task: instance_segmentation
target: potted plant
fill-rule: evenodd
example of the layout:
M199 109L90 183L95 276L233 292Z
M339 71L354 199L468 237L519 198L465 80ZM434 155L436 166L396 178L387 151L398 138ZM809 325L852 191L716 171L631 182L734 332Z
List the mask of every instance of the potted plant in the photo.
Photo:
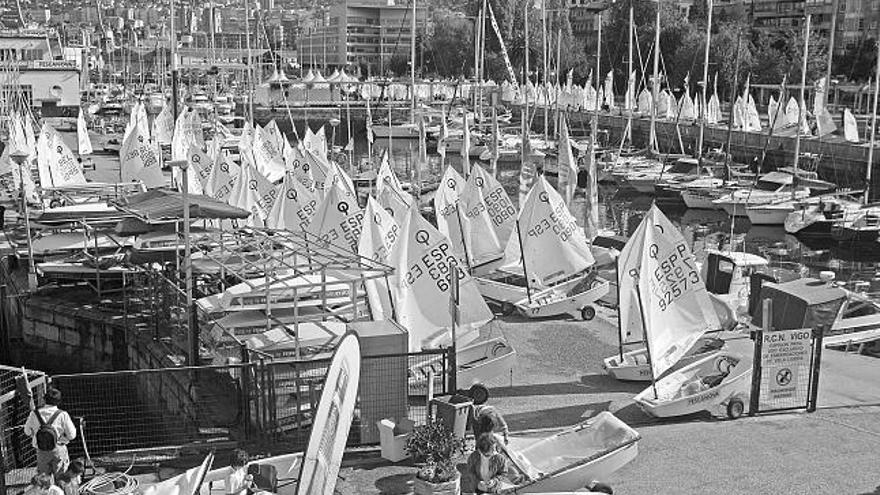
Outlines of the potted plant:
M422 463L414 481L414 495L457 495L461 494L460 483L460 476L453 458L466 452L464 439L456 437L443 421L436 419L413 430L406 443L406 450L413 458L415 462Z

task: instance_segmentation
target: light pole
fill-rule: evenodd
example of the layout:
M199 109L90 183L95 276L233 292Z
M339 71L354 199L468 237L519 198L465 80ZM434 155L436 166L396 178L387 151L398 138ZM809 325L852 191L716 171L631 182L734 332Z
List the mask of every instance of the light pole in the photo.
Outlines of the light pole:
M174 160L167 163L171 168L180 168L182 181L181 186L183 205L184 262L186 302L185 315L188 338L189 358L187 363L191 366L198 365L199 348L198 343L198 325L194 325L193 311L193 283L191 259L190 216L190 209L188 189L189 185L188 168L190 163L186 160Z
M335 148L336 144L336 130L341 121L340 119L334 117L328 120L332 128L331 144L331 148Z
M27 197L25 189L24 173L25 173L23 165L27 159L29 155L21 150L16 150L9 157L18 165L20 177L21 208L24 218L27 239L28 257L28 286L29 290L35 290L37 287L37 277L35 267L31 233L29 221L29 213L27 203Z

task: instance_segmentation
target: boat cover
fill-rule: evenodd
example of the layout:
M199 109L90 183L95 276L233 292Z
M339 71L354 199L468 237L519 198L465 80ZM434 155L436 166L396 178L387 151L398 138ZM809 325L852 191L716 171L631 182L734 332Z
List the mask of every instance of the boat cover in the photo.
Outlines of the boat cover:
M161 223L182 218L183 212L183 197L181 193L167 189L156 189L116 200L109 202L121 211L133 214L148 223ZM244 219L250 216L250 212L203 195L196 195L190 194L188 198L190 209L190 216L191 220L206 219Z
M772 300L772 328L779 330L809 328L815 328L821 325L826 325L829 329L835 321L842 305L847 299L847 292L841 288L813 278L803 278L783 283L769 283L764 285L761 290L761 301L768 298ZM762 325L763 317L763 304L757 304L753 314L752 323L758 326Z

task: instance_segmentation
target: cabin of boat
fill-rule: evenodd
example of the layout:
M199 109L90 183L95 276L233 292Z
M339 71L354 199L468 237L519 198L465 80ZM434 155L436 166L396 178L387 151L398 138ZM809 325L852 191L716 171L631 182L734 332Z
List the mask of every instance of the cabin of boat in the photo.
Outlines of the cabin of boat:
M865 343L880 340L880 304L866 295L849 291L834 283L812 278L803 278L789 282L765 284L761 290L761 299L769 299L773 300L772 324L775 329L793 329L825 327L822 344L827 347L834 347ZM762 306L757 304L751 321L753 326L761 326L763 319Z

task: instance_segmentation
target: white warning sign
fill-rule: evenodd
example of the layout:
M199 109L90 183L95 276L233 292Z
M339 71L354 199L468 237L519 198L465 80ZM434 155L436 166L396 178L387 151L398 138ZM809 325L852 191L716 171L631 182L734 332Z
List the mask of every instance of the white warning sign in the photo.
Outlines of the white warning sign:
M812 346L812 331L808 329L797 329L765 332L763 336L761 357L762 369L761 389L760 393L762 408L769 408L806 406Z

